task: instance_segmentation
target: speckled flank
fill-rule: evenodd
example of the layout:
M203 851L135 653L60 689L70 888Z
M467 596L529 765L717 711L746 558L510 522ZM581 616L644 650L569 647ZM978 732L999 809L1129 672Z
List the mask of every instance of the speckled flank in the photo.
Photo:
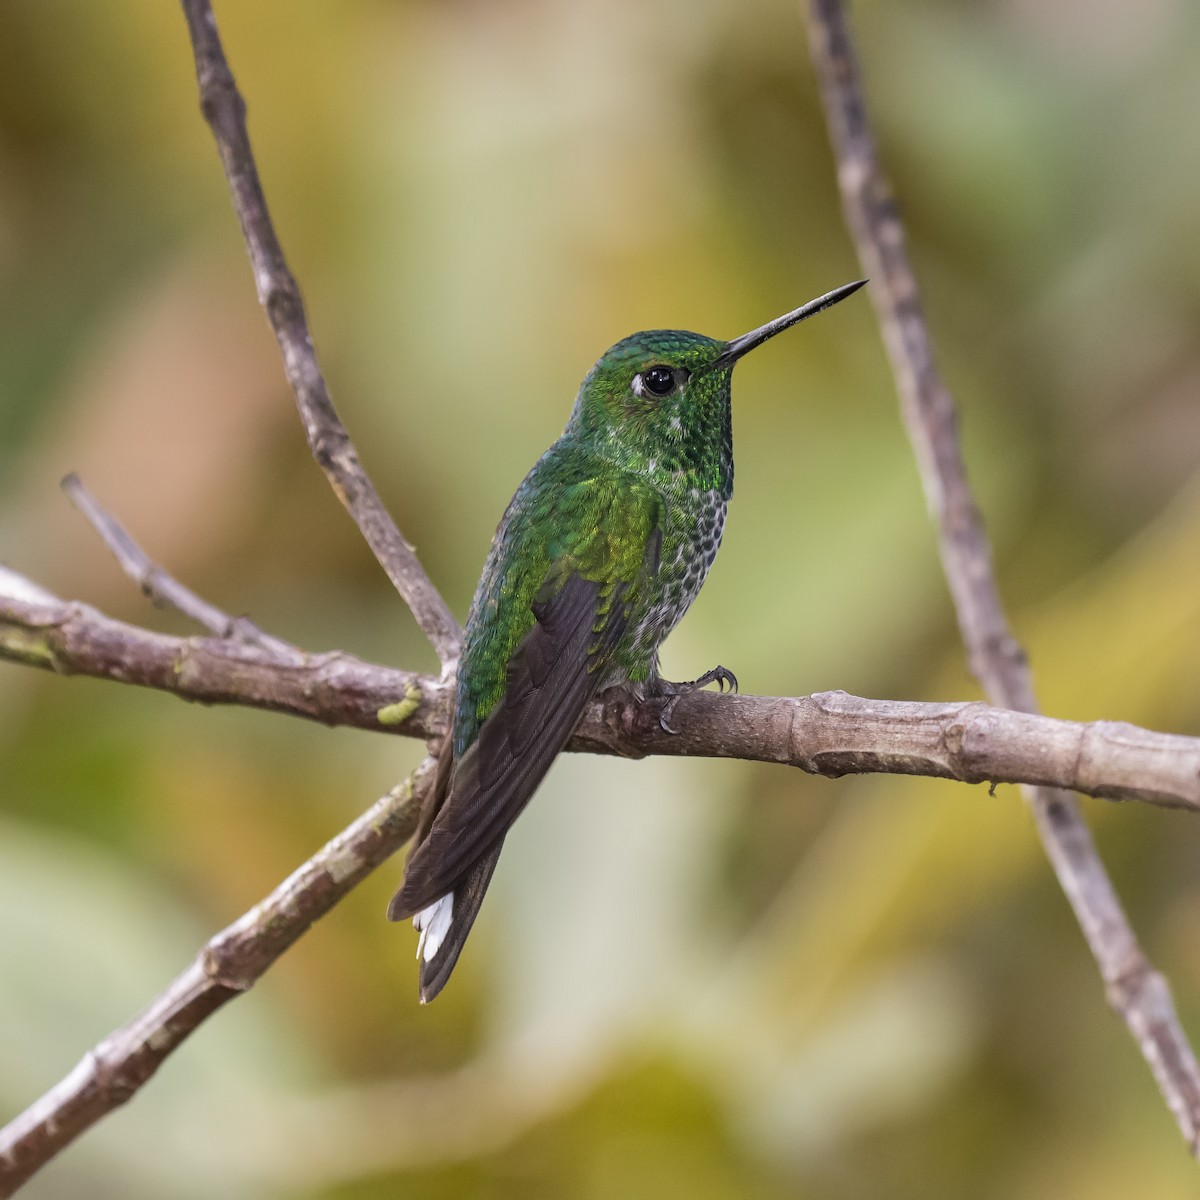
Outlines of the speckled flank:
M698 594L714 561L721 542L728 503L716 490L701 493L692 493L689 499L690 514L682 520L677 510L670 524L679 528L665 531L664 544L672 543L675 551L669 556L664 552L658 580L658 598L649 603L630 639L630 657L643 659L648 666L666 637L681 619Z

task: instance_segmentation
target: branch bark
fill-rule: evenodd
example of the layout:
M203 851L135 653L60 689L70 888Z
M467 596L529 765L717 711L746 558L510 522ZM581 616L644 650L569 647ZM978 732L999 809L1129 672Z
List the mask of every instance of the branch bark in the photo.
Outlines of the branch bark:
M343 725L429 737L444 733L451 684L431 677L369 664L343 651L312 655L278 640L247 642L239 638L169 636L115 620L84 604L64 601L41 589L26 596L28 580L17 595L11 591L12 573L0 570L0 658L68 675L84 675L156 689L204 704L234 703L303 717L329 725Z
M247 132L246 107L225 56L210 3L206 0L181 0L193 48L202 114L213 133L251 262L259 300L277 339L310 449L335 492L432 645L448 674L458 657L462 629L382 503L335 409L316 358L299 287L288 266L270 217Z
M899 213L875 145L851 34L840 0L811 0L808 10L809 42L835 155L845 218L857 245L898 386L902 411L938 534L942 560L972 671L994 704L1029 714L1037 710L1028 663L1007 622L993 572L990 546L965 474L953 398L938 372ZM1108 998L1133 1035L1193 1155L1200 1156L1200 1069L1176 1015L1167 983L1143 955L1073 796L1058 788L1036 787L1026 792L1042 843L1081 926L1106 985Z
M608 694L590 706L567 749L626 757L654 755L718 757L779 763L827 777L864 773L912 774L976 783L1025 783L1070 788L1102 798L1200 810L1200 739L1154 732L1118 722L1078 723L991 707L979 702L937 703L871 700L836 691L801 697L773 697L696 692L679 699L679 733L662 732L654 705L639 707L618 694ZM443 680L369 663L344 653L310 654L273 638L249 644L237 637L170 637L112 619L83 604L63 601L41 590L38 601L21 598L31 585L15 588L0 574L0 658L66 674L80 674L154 688L194 702L242 704L321 722L435 740L447 732L450 688Z

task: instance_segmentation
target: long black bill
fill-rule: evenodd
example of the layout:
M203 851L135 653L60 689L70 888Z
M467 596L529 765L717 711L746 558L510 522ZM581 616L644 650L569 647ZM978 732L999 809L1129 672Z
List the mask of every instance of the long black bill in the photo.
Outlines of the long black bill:
M747 353L779 333L807 318L833 306L860 289L868 280L862 279L835 289L809 302L793 311L726 343L714 365L717 369L730 366Z

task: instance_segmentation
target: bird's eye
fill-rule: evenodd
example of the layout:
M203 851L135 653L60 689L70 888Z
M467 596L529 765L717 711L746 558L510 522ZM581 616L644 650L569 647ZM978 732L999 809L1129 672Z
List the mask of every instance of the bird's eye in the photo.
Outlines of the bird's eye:
M642 373L641 378L647 391L656 396L663 397L675 388L675 376L672 370L664 366L654 366Z

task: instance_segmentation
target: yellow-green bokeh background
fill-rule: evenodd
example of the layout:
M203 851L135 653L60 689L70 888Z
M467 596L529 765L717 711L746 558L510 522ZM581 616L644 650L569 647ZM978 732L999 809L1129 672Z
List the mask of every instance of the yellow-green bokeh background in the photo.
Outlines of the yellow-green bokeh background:
M466 1197L947 1198L1193 1196L1195 1168L1098 979L1015 791L886 778L832 782L745 763L562 761L514 835L462 967L442 1000L417 1007L412 933L382 919L401 863L387 865L172 1058L146 1090L37 1177L29 1197L284 1198ZM303 286L333 396L387 502L458 614L464 614L495 521L515 483L560 428L579 380L600 351L633 329L669 325L730 337L855 276L796 6L786 0L522 0L508 4L258 0L217 6L281 236ZM1002 585L1048 712L1200 734L1200 10L1186 0L875 3L854 10L877 129L901 199L942 365L961 405L968 462L994 538ZM66 595L172 631L186 626L147 607L56 490L59 476L76 469L156 557L213 601L303 645L430 669L433 657L308 458L254 292L209 135L199 119L182 16L172 2L60 0L0 9L0 559ZM416 762L413 744L0 665L0 1116L15 1114L145 1003L197 950ZM755 693L836 688L905 699L973 697L871 310L863 297L780 339L739 367L735 417L739 482L720 562L665 658L681 678L721 660ZM1185 1026L1200 1037L1200 827L1187 815L1087 802L1100 845L1148 953L1170 976Z

